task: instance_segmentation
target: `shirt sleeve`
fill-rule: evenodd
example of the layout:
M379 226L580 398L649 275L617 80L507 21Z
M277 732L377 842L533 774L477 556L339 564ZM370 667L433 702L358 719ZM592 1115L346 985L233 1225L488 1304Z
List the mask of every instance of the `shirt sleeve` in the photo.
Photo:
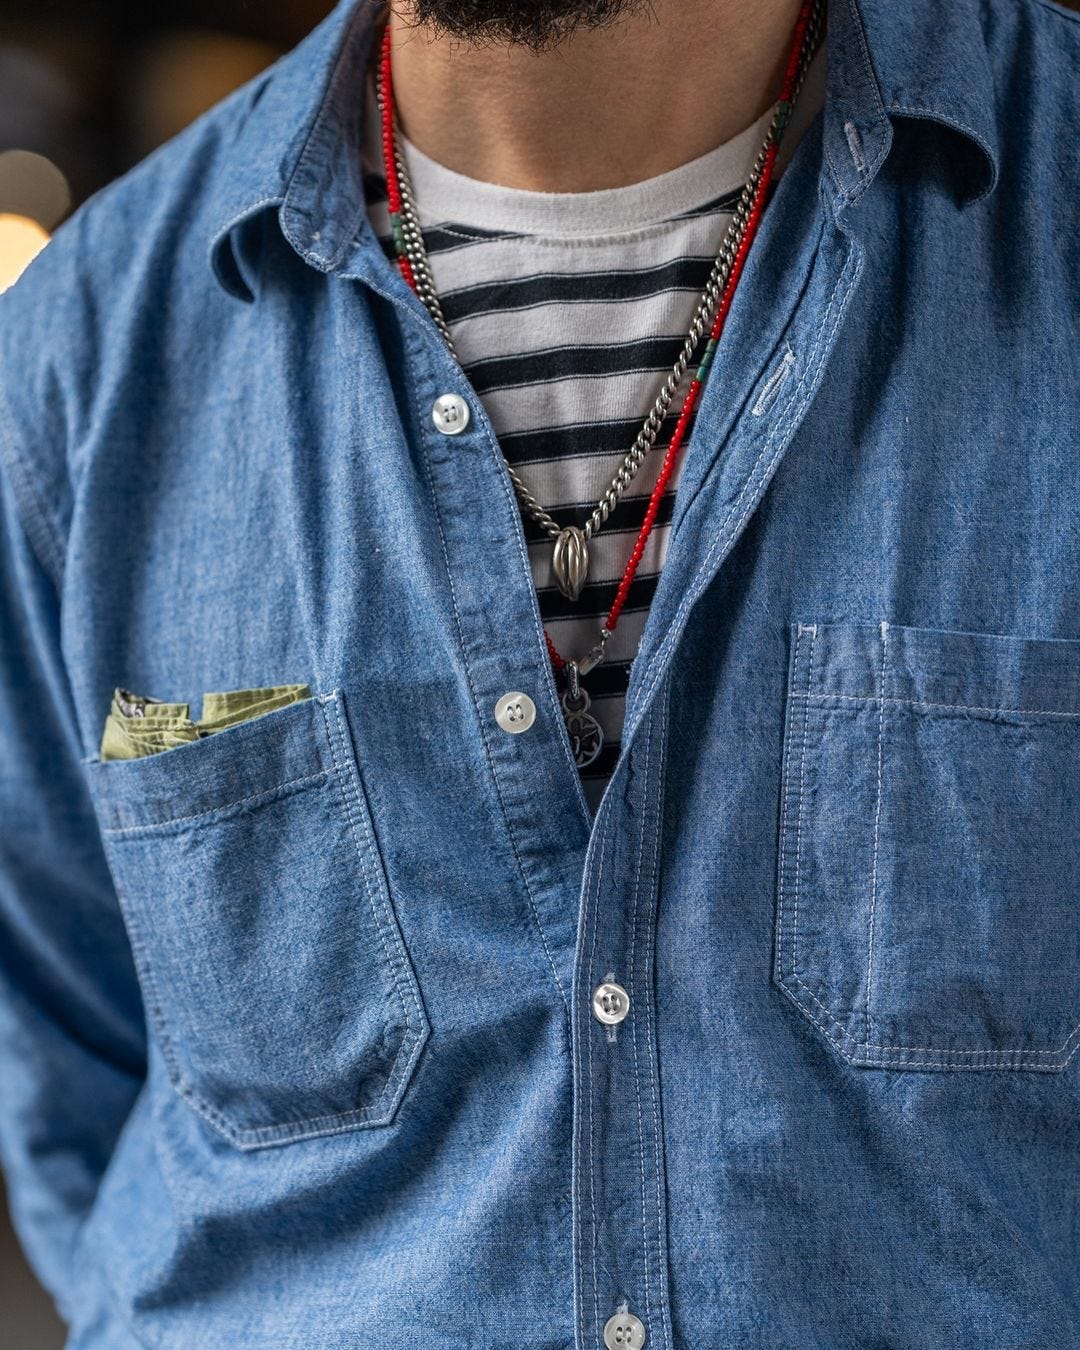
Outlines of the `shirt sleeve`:
M61 602L56 573L59 539L44 526L48 511L33 507L32 470L20 453L3 394L12 372L0 369L0 1149L14 1225L34 1269L69 1322L74 1299L76 1241L145 1074L145 1037L142 1005L130 949L83 776L79 737L61 644Z

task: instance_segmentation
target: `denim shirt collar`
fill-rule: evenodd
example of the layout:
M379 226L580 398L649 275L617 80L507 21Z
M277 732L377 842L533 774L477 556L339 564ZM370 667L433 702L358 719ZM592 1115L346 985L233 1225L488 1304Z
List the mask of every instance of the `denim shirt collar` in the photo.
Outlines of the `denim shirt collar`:
M253 270L245 250L246 226L274 207L283 236L309 265L328 273L339 273L356 250L349 274L372 282L383 261L367 221L361 169L364 100L358 92L358 72L366 70L382 0L342 0L297 49L281 59L246 90L251 105L240 134L228 153L220 210L208 253L214 273L227 292L246 301L254 298ZM893 118L916 119L949 139L945 159L962 207L979 201L992 191L998 179L999 155L992 77L977 0L953 0L947 7L930 0L828 0L827 76L823 131L824 167L840 210L854 205L875 178L893 143Z
M342 0L299 47L276 62L253 87L252 105L236 142L229 152L229 181L222 196L221 222L211 238L209 256L216 278L229 293L247 301L255 298L244 246L245 227L273 207L284 236L303 259L319 270L332 273L340 267L366 217L361 165L363 100L359 79L370 53L381 0Z
M931 0L830 0L828 12L828 67L824 135L825 155L843 205L854 204L873 180L892 144L894 119L918 119L951 137L945 156L962 206L977 202L994 190L1000 169L992 74L977 0L953 0L946 6Z

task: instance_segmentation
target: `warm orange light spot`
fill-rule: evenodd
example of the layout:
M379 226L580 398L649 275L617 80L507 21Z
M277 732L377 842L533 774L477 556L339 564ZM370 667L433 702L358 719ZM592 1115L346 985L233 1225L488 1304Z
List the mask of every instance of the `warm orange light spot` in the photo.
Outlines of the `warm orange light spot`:
M0 291L7 289L49 240L49 233L37 222L23 216L0 213Z

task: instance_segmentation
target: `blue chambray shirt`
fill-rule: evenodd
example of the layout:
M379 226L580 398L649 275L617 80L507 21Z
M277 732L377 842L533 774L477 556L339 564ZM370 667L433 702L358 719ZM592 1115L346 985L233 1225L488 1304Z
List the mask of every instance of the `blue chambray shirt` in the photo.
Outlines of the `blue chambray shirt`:
M80 209L0 303L0 1139L18 1230L83 1350L171 1347L599 1350L637 1317L649 1350L727 1347L1063 1347L1080 1345L1080 496L1079 480L1080 22L1045 0L829 0L826 106L797 147L755 242L687 447L668 553L631 675L624 743L596 817L590 818L559 710L514 494L484 411L424 308L373 239L361 196L359 84L375 11L349 0L298 48ZM309 682L312 697L143 760L101 762L96 750L114 686L197 705L203 691ZM536 703L528 731L506 735L493 709L515 690ZM626 989L630 1011L610 1026L593 1014L593 991L606 980ZM447 391L472 409L462 435L440 434L431 407Z

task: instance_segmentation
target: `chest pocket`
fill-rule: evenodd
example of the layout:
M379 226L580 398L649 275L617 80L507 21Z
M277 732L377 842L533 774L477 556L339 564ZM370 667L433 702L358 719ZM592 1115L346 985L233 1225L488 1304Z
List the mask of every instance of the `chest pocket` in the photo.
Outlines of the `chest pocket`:
M869 623L792 624L783 755L775 982L852 1065L907 1070L1064 1070L1080 1044L1080 643Z
M86 760L89 783L138 969L147 1011L174 1087L202 1116L239 1148L255 1148L390 1122L430 1032L415 976L394 911L352 746L341 692L303 700L162 753L127 761Z

